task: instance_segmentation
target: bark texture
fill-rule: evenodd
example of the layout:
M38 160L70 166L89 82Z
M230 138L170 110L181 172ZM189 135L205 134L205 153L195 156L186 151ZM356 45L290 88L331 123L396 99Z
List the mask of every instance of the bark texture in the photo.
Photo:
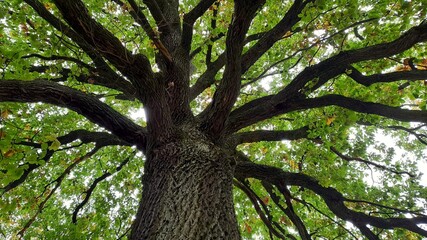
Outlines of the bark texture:
M153 149L149 150L143 180L143 190L141 203L131 232L130 239L239 239L239 232L234 212L232 192L232 183L235 161L219 148L213 144L201 133L193 127L184 126L180 128L179 139Z
M389 126L385 128L405 131L415 136L426 145L426 136L415 132L427 124L427 111L368 101L334 92L319 95L315 92L329 85L334 87L333 79L354 81L363 86L408 80L397 89L402 90L410 82L427 78L427 71L414 65L413 60L408 60L409 70L367 75L357 63L393 57L427 41L427 25L425 21L409 29L394 40L373 45L368 40L365 47L345 51L341 49L329 56L323 55L318 63L304 67L296 76L283 77L283 87L276 92L254 98L241 98L243 87L253 84L277 68L282 73L291 70L280 66L281 62L291 60L299 54L306 55L312 47L297 49L274 48L279 41L284 41L300 31L305 22L300 22L305 9L313 8L315 0L294 0L274 26L265 25L261 33L249 31L256 20L259 13L269 8L273 1L257 0L251 1L233 0L232 18L224 20L219 8L223 1L199 0L184 13L179 0L111 0L134 20L131 31L140 26L157 50L151 57L135 49L103 20L104 11L100 15L87 0L53 0L54 8L38 0L23 0L61 37L59 42L71 50L63 55L46 56L50 51L35 52L21 58L38 58L28 70L41 75L36 79L5 78L7 71L20 73L12 66L0 70L3 77L0 82L0 102L41 102L73 110L108 132L100 132L78 129L56 138L62 144L60 149L49 149L42 160L50 163L57 151L77 147L70 144L76 141L95 144L93 149L67 167L60 176L45 186L55 183L53 190L38 206L37 212L17 234L21 237L45 208L45 204L76 165L93 156L102 147L113 145L134 146L145 154L142 196L136 217L129 234L129 239L239 239L240 235L233 204L233 183L245 193L269 231L271 239L297 239L284 227L270 213L273 204L268 206L246 182L248 178L258 179L278 209L290 220L302 239L318 238L317 231L305 224L294 205L303 204L308 209L323 213L290 190L291 185L306 189L321 197L334 217L326 217L333 222L318 229L338 224L354 239L360 238L334 220L339 219L350 222L368 239L378 239L384 229L402 228L427 237L427 231L419 226L427 224L427 216L414 209L401 209L359 199L350 199L336 189L323 185L314 178L302 173L302 160L297 173L253 162L245 154L237 152L236 147L244 143L306 139L322 144L322 137L311 136L313 124L308 121L302 126L289 124L289 129L279 129L286 124L280 124L269 130L259 128L267 125L254 125L271 118L300 111L334 106L365 114L372 114L399 121L424 123L420 127L409 129L402 126ZM137 100L145 110L146 126L141 126L129 119L114 106L99 99L96 92L87 93L74 88L70 78L86 84L98 85L120 92L120 99ZM358 162L400 175L416 176L407 172L357 157L347 156L348 151L330 147L331 151L343 160ZM31 178L31 174L44 166L26 161L27 167L19 178L0 188L3 193L9 192ZM85 206L98 183L114 173L107 172L95 179L90 187L84 192L85 198L75 209L72 215L72 224L78 223L80 210ZM193 108L189 102L212 86L215 91L206 107L201 99L200 108ZM283 59L274 63L258 64L267 52L288 50ZM209 39L193 39L193 35L208 19L211 27L202 35L209 35ZM14 144L42 151L43 145L32 138ZM336 35L373 19L364 19L330 36ZM114 169L119 172L130 159L125 159ZM205 53L204 44L208 44L204 63L196 55ZM74 76L71 66L82 70L79 76ZM197 61L197 73L190 72L190 66ZM320 47L330 39L326 38L313 44ZM228 27L221 30L217 22L225 21ZM40 42L56 42L45 38L42 33ZM224 37L223 47L214 42ZM256 72L264 72L256 78L249 77ZM30 26L33 19L29 17L26 21ZM267 69L250 70L261 66ZM411 213L411 218L400 217ZM57 73L50 73L59 66ZM36 51L39 47L27 48Z

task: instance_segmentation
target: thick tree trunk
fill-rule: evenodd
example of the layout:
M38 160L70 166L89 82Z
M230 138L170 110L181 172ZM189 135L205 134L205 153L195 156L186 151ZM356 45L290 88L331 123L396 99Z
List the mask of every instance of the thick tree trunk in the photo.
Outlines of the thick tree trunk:
M148 151L143 180L143 191L139 209L130 234L130 239L239 239L240 235L234 211L232 192L232 183L234 167L234 161L213 144L196 131L184 131L180 135L180 139Z

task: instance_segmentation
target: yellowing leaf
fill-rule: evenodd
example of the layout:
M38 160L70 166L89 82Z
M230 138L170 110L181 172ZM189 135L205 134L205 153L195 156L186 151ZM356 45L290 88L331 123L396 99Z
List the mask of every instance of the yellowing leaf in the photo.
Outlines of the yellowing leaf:
M293 34L292 33L291 31L287 31L284 35L283 37L285 37L285 38Z
M298 165L294 160L290 160L289 163L291 169L294 170L298 169Z
M24 130L27 131L31 129L31 125L30 124L26 124L24 127Z
M6 109L6 110L1 111L1 114L0 115L2 119L7 119L10 113L10 111Z
M11 157L17 152L15 150L11 149L10 149L4 153L3 156L7 158L10 157Z
M279 222L285 225L291 226L292 224L292 222L287 218L288 217L282 216L279 218Z
M46 135L46 140L51 141L55 141L57 138L57 136L55 135L48 135L47 137Z
M61 144L56 138L49 147L49 150L53 150L53 151L57 150L60 146Z
M262 198L263 203L267 205L268 205L270 198L268 196L264 196L266 197Z
M264 147L259 150L264 154L267 153L268 149L269 148Z
M253 232L252 231L252 228L249 224L245 223L245 230L249 233Z
M284 154L282 160L285 162L287 162L289 159L288 155L285 154L285 156Z
M329 126L335 119L337 117L333 116L332 117L328 117L326 120L326 124Z

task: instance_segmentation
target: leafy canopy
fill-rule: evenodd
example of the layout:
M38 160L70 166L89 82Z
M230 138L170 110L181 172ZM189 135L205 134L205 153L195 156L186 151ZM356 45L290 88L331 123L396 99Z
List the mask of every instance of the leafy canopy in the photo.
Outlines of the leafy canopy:
M343 239L375 238L394 239L419 239L427 235L426 180L420 168L425 167L427 136L427 30L425 1L317 0L276 1L268 0L257 12L246 34L242 55L239 94L227 121L228 143L254 164L262 164L261 172L254 175L241 174L240 170L251 165L238 165L236 174L235 205L242 236L247 239L269 237ZM121 52L104 52L95 40L100 36L93 34L94 43L81 38L82 33L67 24L55 3L62 1L12 0L0 2L0 140L0 235L5 238L32 237L71 239L115 239L126 236L138 205L144 161L142 153L144 146L136 144L137 135L120 134L114 124L126 126L129 132L145 131L147 122L135 83L129 80L116 61ZM191 75L189 96L192 111L196 116L208 107L224 80L226 60L227 33L233 14L234 2L228 0L206 1L185 0L179 2L180 29L190 42ZM161 26L152 12L142 1L105 1L85 0L84 4L92 18L119 40L122 47L134 55L139 54L146 56L154 73L163 71L156 59L169 57L169 51L163 49ZM107 115L119 121L108 123ZM175 85L165 85L166 92ZM146 26L140 19L146 15ZM96 117L97 110L104 115Z

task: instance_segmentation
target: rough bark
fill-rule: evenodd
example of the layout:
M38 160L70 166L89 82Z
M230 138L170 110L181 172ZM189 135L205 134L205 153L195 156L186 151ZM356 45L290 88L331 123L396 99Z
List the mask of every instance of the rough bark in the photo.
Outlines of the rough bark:
M232 192L232 183L235 161L219 148L213 144L202 134L196 129L186 126L181 128L180 139L154 149L149 150L143 178L143 192L137 216L132 227L130 239L240 239L239 233L234 211Z
M311 129L307 126L291 130L286 129L238 131L262 121L282 114L309 109L336 106L360 113L373 114L400 121L415 121L427 123L427 112L365 101L333 93L314 97L309 95L332 79L344 74L363 86L405 80L412 81L425 79L427 72L411 66L411 71L368 75L356 69L356 63L388 57L404 52L418 43L427 41L427 23L423 22L418 26L412 28L393 41L341 52L303 70L279 91L271 95L260 97L236 107L241 88L242 76L267 52L289 32L294 31L304 10L313 0L295 0L279 22L269 30L249 36L252 21L266 0L251 1L235 0L233 16L226 35L222 33L211 37L212 41L225 36L225 49L212 61L212 45L206 55L206 70L190 89L190 61L194 52L192 38L195 24L218 0L200 0L181 20L180 2L176 0L113 1L122 7L146 33L158 51L154 59L159 71L153 71L153 62L145 55L127 48L120 38L103 25L83 0L52 0L58 11L55 15L39 0L24 0L41 18L81 49L92 61L87 63L73 56L46 56L35 52L23 58L35 57L47 61L67 61L88 70L88 75L75 77L78 81L118 90L131 99L135 98L143 105L147 118L147 128L140 126L92 95L54 82L66 82L71 75L71 69L61 69L59 78L27 81L8 79L0 80L0 102L41 102L71 109L111 133L75 130L58 138L63 146L79 139L83 143L95 143L95 148L67 167L57 180L54 189L38 207L38 211L18 234L22 236L35 220L49 198L75 166L94 155L101 147L112 145L134 145L146 155L141 202L129 236L130 239L239 239L240 235L234 211L232 189L233 177L237 178L240 188L246 193L272 235L281 238L297 239L275 222L266 205L244 182L248 178L260 179L274 202L293 223L303 239L310 239L314 235L293 209L290 186L297 186L311 191L321 197L330 211L340 219L352 222L368 240L378 237L367 225L382 229L404 228L427 237L427 231L417 225L427 223L427 216L409 211L360 200L353 200L331 187L321 185L316 179L303 173L286 172L278 168L253 163L242 153L234 152L237 145L250 142L307 139ZM224 69L211 103L195 120L189 101L215 82L215 76ZM71 222L78 223L78 212L84 207L98 183L113 174L107 171L95 180L85 192L86 196L75 209ZM362 203L376 209L392 210L395 215L382 217L349 208L345 203ZM398 174L412 175L408 172L397 171L366 160L345 155L334 148L329 149L345 161L357 161ZM22 176L1 189L6 192L20 186L32 172L43 165L29 164ZM34 65L30 71L41 73L51 69L44 65ZM28 141L15 144L41 149L41 143ZM46 163L55 154L55 150L49 150L43 159ZM114 169L119 172L129 159L125 159ZM416 217L408 218L394 217L410 212ZM246 43L257 40L253 45Z

